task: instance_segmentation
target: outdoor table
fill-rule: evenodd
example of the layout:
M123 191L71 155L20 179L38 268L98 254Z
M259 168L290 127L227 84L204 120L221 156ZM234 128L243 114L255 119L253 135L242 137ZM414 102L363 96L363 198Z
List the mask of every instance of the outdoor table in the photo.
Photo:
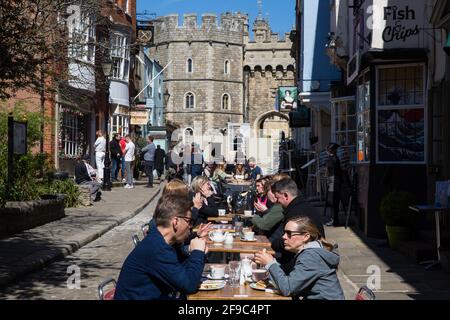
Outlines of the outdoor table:
M263 247L270 248L271 244L267 237L263 235L256 235L255 237L256 241L245 241L237 237L234 238L233 245L239 246L243 246L247 245ZM214 245L213 240L207 240L207 244L209 245L210 244ZM229 246L231 245L223 244L223 246ZM219 246L221 245L216 245L214 246Z
M277 293L257 290L250 288L249 284L245 283L246 284L234 288L230 286L227 282L223 289L206 291L198 291L197 293L187 296L187 300L291 300L291 298L282 296ZM209 264L205 266L205 270L208 270Z
M226 183L221 183L222 187L222 189L228 189L232 191L233 192L243 192L249 190L252 184L252 182L251 181L239 180L231 180Z
M265 248L269 254L275 255L275 252L271 248L270 242L251 242L235 241L231 244L226 244L222 243L218 244L214 243L211 241L207 241L207 245L209 252L235 253L244 253L253 254L262 250Z
M215 222L226 221L231 222L235 216L240 216L241 219L249 219L253 218L254 215L248 216L246 216L242 214L227 214L224 216L212 217L208 217L207 220L210 221Z
M440 213L445 212L447 213L450 212L450 207L446 207L431 205L419 205L415 206L410 206L409 208L415 212L424 213L434 212L435 216L436 236L436 243L437 255L438 259L435 261L425 261L420 264L429 264L426 268L427 270L434 266L435 266L440 264L440 252L439 252L441 244L440 233Z

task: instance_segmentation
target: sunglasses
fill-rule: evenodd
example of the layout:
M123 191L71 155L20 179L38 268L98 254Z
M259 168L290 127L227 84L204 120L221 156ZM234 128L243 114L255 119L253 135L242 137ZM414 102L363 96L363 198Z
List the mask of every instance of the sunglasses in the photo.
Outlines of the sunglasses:
M284 234L286 234L288 238L290 238L296 235L302 235L307 233L305 232L300 232L288 230L284 230Z

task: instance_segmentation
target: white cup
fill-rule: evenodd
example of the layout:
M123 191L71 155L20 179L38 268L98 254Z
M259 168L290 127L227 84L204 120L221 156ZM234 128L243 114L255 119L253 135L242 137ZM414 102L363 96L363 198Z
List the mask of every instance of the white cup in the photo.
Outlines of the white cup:
M247 240L254 240L254 237L255 233L251 231L248 231L244 233L244 239Z
M248 216L246 217L252 216L252 212L253 214L252 210L245 210L244 212L244 216Z
M226 214L226 210L224 209L219 209L218 211L218 215L221 216L225 216Z
M225 266L221 266L217 265L218 266L211 266L211 270L210 274L212 279L223 279L225 276Z

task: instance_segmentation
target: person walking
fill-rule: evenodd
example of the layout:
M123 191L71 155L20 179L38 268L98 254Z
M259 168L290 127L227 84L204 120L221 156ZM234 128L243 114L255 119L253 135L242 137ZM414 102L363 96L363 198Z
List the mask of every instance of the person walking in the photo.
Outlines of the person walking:
M122 182L126 182L125 177L125 150L127 142L124 136L122 136L119 142L121 150L122 155L121 160L121 176Z
M164 172L165 159L166 155L164 149L161 149L160 145L157 145L157 147L155 151L155 168L157 172L158 178L160 181L161 179L161 177Z
M113 133L113 138L110 143L110 154L112 162L111 177L112 182L117 181L119 168L120 168L120 165L122 154L120 143L119 145L120 137L118 133Z
M154 138L153 136L148 136L147 141L148 144L141 151L144 157L145 165L145 172L148 178L148 182L146 186L148 188L152 188L153 186L153 174L155 157L155 153L156 149L154 143L153 144Z
M127 143L125 149L125 168L126 180L126 184L124 188L130 189L134 188L133 181L133 179L132 164L135 158L135 145L132 140L130 136L131 135L127 135L125 139Z
M106 153L106 139L105 139L102 131L98 130L96 133L97 138L94 145L96 164L97 174L97 178L98 182L102 183L103 181L105 153Z
M340 225L339 222L339 216L341 197L341 191L343 180L343 173L341 169L341 163L339 158L337 155L337 151L340 146L334 143L330 143L327 147L328 159L326 164L327 172L327 197L326 201L332 206L333 210L333 217L330 221L326 223L327 227L332 225L336 227Z

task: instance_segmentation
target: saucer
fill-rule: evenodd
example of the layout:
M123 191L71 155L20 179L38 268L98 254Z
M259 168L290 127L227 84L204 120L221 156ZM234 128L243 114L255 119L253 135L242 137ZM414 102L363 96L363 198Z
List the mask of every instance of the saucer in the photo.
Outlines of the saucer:
M215 280L221 280L228 279L229 277L229 275L227 274L224 275L224 277L216 279L214 278L212 278L211 274L209 274L206 276L208 279Z
M255 238L251 240L246 239L241 237L240 240L246 242L255 242L258 240Z

